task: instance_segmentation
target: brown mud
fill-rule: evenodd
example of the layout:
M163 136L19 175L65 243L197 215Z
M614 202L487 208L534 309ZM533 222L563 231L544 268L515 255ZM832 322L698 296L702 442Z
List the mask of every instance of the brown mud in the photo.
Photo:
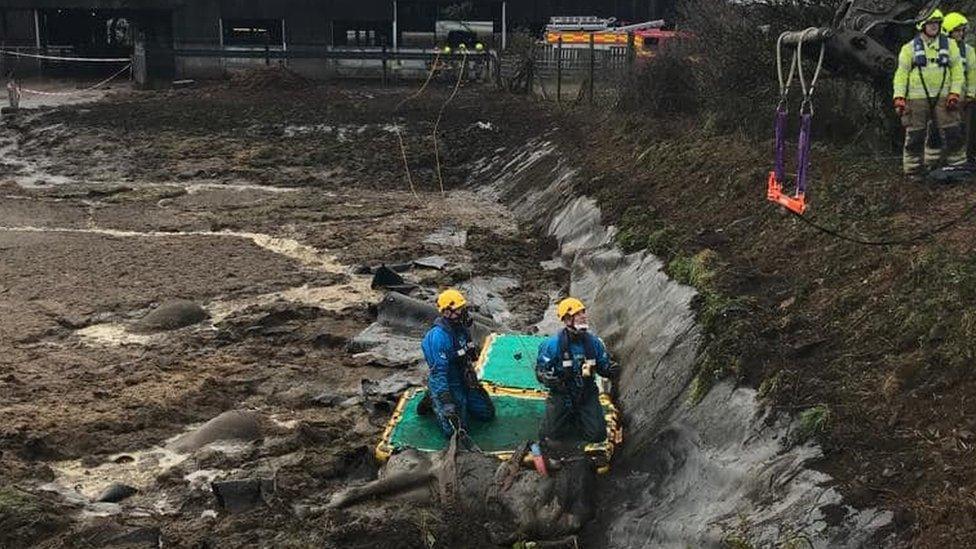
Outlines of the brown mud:
M446 193L439 192L430 135L436 113L450 90L433 89L394 114L394 108L412 89L297 85L279 89L230 83L180 91L120 93L94 103L25 111L0 126L0 315L0 493L0 546L84 547L127 546L232 547L252 546L405 547L470 544L441 514L393 509L365 515L325 509L329 494L345 483L373 478L377 466L371 453L390 411L391 400L362 396L362 380L381 380L398 371L346 351L346 343L373 320L372 306L381 296L355 267L403 262L439 253L452 263L444 270L414 269L407 277L432 288L462 282L475 275L511 275L524 285L505 294L519 324L537 321L551 294L566 283L565 273L541 270L547 247L519 229L504 209L458 186L466 180L468 163L524 141L545 116L528 105L516 107L465 89L441 123L440 155ZM186 455L168 451L166 442L227 410L253 410L266 420L261 440L218 443ZM208 484L211 480L272 478L274 489L255 510L231 513L219 508ZM204 307L206 320L170 331L140 331L138 322L157 305L185 299ZM139 492L118 504L92 504L86 500L115 481L133 485ZM465 247L425 242L426 236L443 227L464 228L470 237ZM404 134L414 191L405 177L393 124Z

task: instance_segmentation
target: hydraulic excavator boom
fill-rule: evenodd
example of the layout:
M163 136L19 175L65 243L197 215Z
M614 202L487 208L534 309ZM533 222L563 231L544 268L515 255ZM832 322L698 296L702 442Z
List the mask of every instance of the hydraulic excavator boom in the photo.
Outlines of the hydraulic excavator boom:
M808 44L824 43L826 48L824 65L832 74L866 78L887 85L896 67L898 51L902 45L910 39L915 30L915 23L922 20L938 7L940 0L928 0L921 2L890 0L847 0L839 6L831 26L817 28L815 32L801 31L786 33L782 41L783 46L795 46L801 39Z

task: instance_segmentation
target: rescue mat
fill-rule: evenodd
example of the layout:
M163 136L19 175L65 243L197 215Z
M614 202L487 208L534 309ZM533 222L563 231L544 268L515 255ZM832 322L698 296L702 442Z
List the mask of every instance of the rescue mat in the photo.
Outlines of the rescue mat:
M482 381L497 387L504 387L542 392L546 392L546 388L535 377L535 367L540 345L549 338L542 336L515 334L490 334L486 339L481 355L475 367L479 377Z
M476 366L479 376L495 407L496 417L492 422L469 421L468 435L481 450L500 459L508 459L519 446L526 441L538 439L538 432L544 416L547 392L535 379L534 371L537 349L544 338L517 334L491 334L486 338L484 347ZM430 452L446 449L448 441L440 429L433 414L421 415L418 411L418 406L427 391L423 388L410 388L402 395L375 450L376 458L384 463L394 452L407 448ZM623 441L619 412L607 393L601 393L600 398L607 423L607 439L602 442L587 445L584 451L594 460L599 472L607 472L615 447ZM502 382L514 385L503 386Z

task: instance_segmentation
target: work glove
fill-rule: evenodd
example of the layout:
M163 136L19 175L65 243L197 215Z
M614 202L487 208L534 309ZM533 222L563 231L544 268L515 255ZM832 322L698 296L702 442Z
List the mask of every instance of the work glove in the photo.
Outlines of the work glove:
M472 366L470 366L465 369L464 374L465 385L471 389L476 389L480 387L480 383L478 379L477 374Z
M454 427L455 431L460 429L460 420L457 406L450 392L445 390L437 395L438 402L440 403L441 415Z
M568 389L565 380L562 375L558 374L554 371L550 370L544 370L537 375L539 382L551 390L559 392L564 392Z
M466 357L470 362L474 363L479 359L481 351L479 347L473 345L466 348Z
M610 362L606 369L606 377L610 379L615 379L619 376L621 369L619 364L615 362Z
M906 98L900 97L895 97L893 103L894 109L898 116L902 116L908 112Z
M953 93L949 93L946 99L946 109L950 111L954 111L958 109L960 100L959 94Z

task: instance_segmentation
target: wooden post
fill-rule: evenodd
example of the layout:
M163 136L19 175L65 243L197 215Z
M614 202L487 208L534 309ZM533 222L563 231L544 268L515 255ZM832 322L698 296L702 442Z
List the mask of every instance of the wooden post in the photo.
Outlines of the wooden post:
M12 111L16 111L19 109L20 89L12 75L11 75L7 85L9 106Z
M561 100L561 91L562 69L563 36L559 36L557 46L557 52L556 74L557 78L556 95L556 101L558 104Z
M635 37L633 31L628 32L627 58L628 68L632 69L634 64L636 55L635 44Z
M595 52L594 33L592 31L589 37L589 103L592 107L594 103L594 87L595 65Z

